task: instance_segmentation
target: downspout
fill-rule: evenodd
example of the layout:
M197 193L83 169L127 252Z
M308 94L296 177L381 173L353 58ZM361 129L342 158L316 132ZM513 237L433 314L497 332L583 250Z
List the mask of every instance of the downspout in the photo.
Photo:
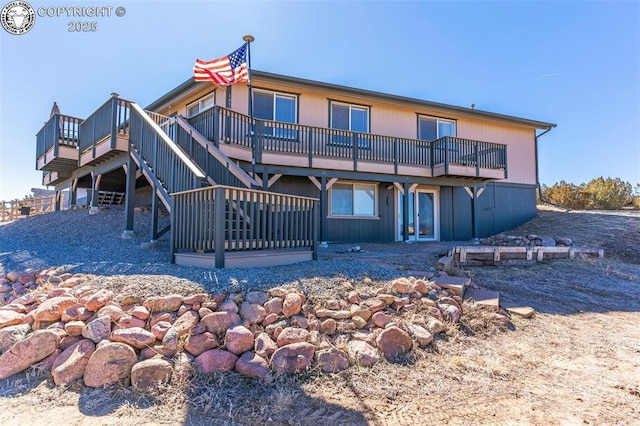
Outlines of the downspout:
M549 128L540 134L535 136L535 144L534 142L535 150L535 163L536 183L540 199L541 202L546 203L548 202L543 199L543 198L539 176L538 152L538 138L551 131L552 127L549 127Z

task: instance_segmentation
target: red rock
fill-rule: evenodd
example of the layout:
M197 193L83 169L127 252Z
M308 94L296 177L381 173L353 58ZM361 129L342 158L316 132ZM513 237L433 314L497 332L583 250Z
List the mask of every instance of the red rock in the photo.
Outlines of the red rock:
M383 312L376 312L372 317L374 324L378 327L383 328L393 320L390 316Z
M68 297L62 296L60 297L55 297L47 300L40 304L34 313L34 319L37 321L58 321L61 319L62 313L65 309L77 303L77 299L73 297Z
M193 355L197 356L201 354L207 350L215 348L219 344L215 335L209 332L206 332L198 335L192 335L188 337L184 345L184 349Z
M430 288L428 284L425 280L419 279L415 281L414 286L414 290L422 294L427 294L430 290Z
M86 338L90 339L95 343L108 338L111 332L111 319L107 316L99 317L89 322L85 327L82 332L82 336Z
M427 330L421 326L410 323L406 323L405 327L411 336L415 338L417 342L419 347L423 348L429 345L433 340L433 335Z
M107 305L108 302L111 301L114 295L113 292L105 289L101 289L89 296L85 302L84 301L85 306L89 311L96 312L101 308Z
M143 306L136 306L131 310L131 315L141 320L146 320L150 315L149 310Z
M261 291L250 291L246 293L245 297L245 301L251 304L253 304L264 305L267 301L269 297L269 294L265 292Z
M35 363L44 359L55 351L60 340L59 334L52 330L38 330L28 335L22 340L17 342L6 352L0 355L0 379L4 379L29 367Z
M350 303L357 304L361 303L362 301L361 297L359 296L357 292L353 291L352 291L348 293L347 299Z
M95 345L90 339L82 339L64 350L56 360L52 368L52 373L53 379L56 385L66 385L74 381L83 377L87 364L92 355L95 350Z
M169 351L173 352L177 351L179 336L179 331L174 327L170 327L165 335L162 340L162 346Z
M364 341L358 340L352 340L347 343L347 350L350 357L354 362L362 365L366 367L370 367L377 363L380 359L380 356L377 350L372 346Z
M22 313L11 310L0 309L0 329L6 327L14 325L21 324L26 315Z
M166 296L158 297L152 297L145 300L142 305L151 313L160 312L173 312L179 309L183 302L183 296L176 294Z
M69 321L86 321L93 316L93 313L87 309L84 305L77 303L68 307L63 311L61 316L61 320L66 322Z
M85 278L81 277L72 277L68 279L67 279L62 282L62 287L69 288L73 288L85 282Z
M270 296L274 297L278 297L283 298L287 295L288 291L285 289L281 287L276 287L274 288L273 288L268 291Z
M278 297L277 297L269 300L270 301L265 302L263 306L268 314L276 314L278 315L282 313L283 303L283 299Z
M82 331L86 325L83 321L72 321L65 323L64 328L65 332L70 336L80 336L82 333Z
M305 329L298 328L294 327L285 327L282 331L277 337L277 341L276 342L278 347L282 347L293 343L304 342L308 342L310 338L310 332Z
M280 374L287 373L292 373L305 370L310 366L314 356L315 348L312 344L304 342L297 342L281 347L274 352L271 358L271 364L272 368L275 372Z
M137 363L132 367L131 374L131 383L134 389L138 391L147 391L152 389L160 384L168 383L170 381L173 371L171 363L165 359L159 358L152 358Z
M116 324L117 329L125 328L140 327L145 328L146 322L138 318L126 315L123 315L120 319Z
M138 349L141 349L154 343L156 338L150 331L137 327L132 327L134 328L119 329L112 332L110 337L111 341L124 343Z
M64 351L66 349L76 343L84 339L82 336L66 336L61 338L58 348Z
M323 334L331 335L335 334L337 327L337 322L332 318L328 318L330 319L325 320L321 323L320 332Z
M391 285L392 289L397 293L405 293L403 294L411 293L414 291L414 287L410 280L407 278L399 278L395 280L394 280Z
M44 359L34 364L32 367L40 370L47 371L51 371L53 365L58 357L62 352L62 350L58 348L51 354Z
M371 312L372 314L377 312L383 310L386 306L385 302L379 299L374 298L372 299L368 299L362 302L361 307L363 307Z
M340 319L347 319L351 317L351 312L347 310L336 310L322 309L323 308L315 310L315 316L319 318L332 318L337 320Z
M291 325L292 327L296 327L306 329L308 328L308 322L307 318L302 315L295 315L291 317Z
M239 309L236 303L232 300L226 300L219 304L217 310L220 311L239 313Z
M259 378L260 379L264 379L270 372L268 365L265 359L253 352L245 352L236 362L235 367L236 371L246 376Z
M113 322L117 322L123 315L123 311L119 306L113 305L106 305L98 310L97 316L109 316Z
M290 317L299 313L300 313L303 302L303 299L301 295L297 293L288 293L284 299L283 303L282 312L286 317Z
M204 374L210 374L214 372L230 371L233 370L237 361L238 357L230 352L224 350L212 349L204 352L195 358L194 363L196 368Z
M34 303L38 300L34 294L33 293L29 293L29 294L24 295L14 299L12 303L15 303L23 305L30 305Z
M263 321L267 314L265 308L258 304L252 304L244 301L241 305L239 314L242 319L249 322L250 324L259 323Z
M175 317L173 313L165 312L164 312L152 316L152 317L149 322L149 326L152 327L156 324L162 321L165 321L171 323L173 322Z
M278 348L277 344L275 343L267 333L262 332L256 336L255 341L254 349L257 354L263 358L268 359Z
M406 332L395 326L390 326L392 327L385 328L376 339L376 343L378 348L388 360L393 360L399 356L408 352L412 347L412 341L410 337Z
M237 355L250 350L254 348L254 337L252 332L243 326L235 326L228 329L225 336L225 346L228 351Z
M48 299L49 298L60 297L73 297L69 290L65 288L54 288L50 290L49 290L47 294Z
M176 320L173 326L177 329L179 336L185 335L191 330L198 324L200 318L198 313L192 310L188 310Z
M309 331L320 331L321 325L320 321L317 319L311 319L307 321Z
M278 320L278 315L274 313L270 313L263 319L262 324L265 327L274 323Z
M25 273L21 273L17 278L17 281L24 285L25 285L31 282L35 281L35 275L32 273L23 272Z
M231 327L241 324L241 319L237 313L231 312L224 311L220 312L215 312L206 316L201 319L201 323L205 325L206 330L211 332L216 335L220 335L225 332Z
M12 346L17 342L25 338L31 330L31 327L27 324L18 324L11 326L5 327L0 329L0 354L4 353Z
M334 347L329 348L329 349L317 351L315 355L318 365L323 372L328 373L336 373L347 369L350 364L349 358L346 353Z
M358 316L367 321L372 317L372 313L370 310L366 309L361 309L359 306L355 305L351 308L350 314L351 312L351 317Z
M159 340L163 339L168 329L172 327L171 323L167 321L160 321L151 327L151 331L154 336Z
M114 342L116 343L107 343L99 345L87 363L84 375L84 385L96 388L122 381L126 383L129 381L132 367L137 362L137 357L133 348L124 343Z
M432 317L430 317L425 320L425 327L429 332L433 334L437 334L444 331L445 327L443 323L439 319Z
M183 303L186 304L190 304L192 305L197 303L201 304L203 302L207 299L208 295L204 293L200 293L198 294L191 295L189 296L185 296L183 299Z
M202 318L207 315L213 313L214 311L209 308L203 307L201 307L198 311L200 318Z

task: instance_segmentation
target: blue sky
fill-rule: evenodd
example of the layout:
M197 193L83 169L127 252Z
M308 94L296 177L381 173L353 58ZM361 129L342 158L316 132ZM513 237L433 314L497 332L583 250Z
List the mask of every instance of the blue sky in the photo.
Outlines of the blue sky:
M34 27L25 35L13 36L0 29L0 200L20 198L41 185L41 172L35 171L35 135L48 118L54 99L65 114L86 118L114 92L145 106L190 77L194 58L209 60L229 53L242 44L242 35L249 32L257 38L251 49L253 69L463 106L475 103L477 109L557 123L558 127L540 139L540 182L550 184L563 180L580 184L598 176L619 177L634 184L640 182L640 2L599 2L503 2L313 1L279 2L138 1L100 2L87 0L83 2L29 1L35 9L42 6L125 6L126 15L96 18L37 17ZM97 21L97 32L68 33L69 21Z

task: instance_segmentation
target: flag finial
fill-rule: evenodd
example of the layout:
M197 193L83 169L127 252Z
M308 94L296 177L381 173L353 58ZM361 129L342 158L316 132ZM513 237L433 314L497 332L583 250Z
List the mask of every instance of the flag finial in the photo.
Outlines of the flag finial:
M250 34L246 34L243 36L243 40L246 42L250 43L254 41L255 39L256 38L252 35Z

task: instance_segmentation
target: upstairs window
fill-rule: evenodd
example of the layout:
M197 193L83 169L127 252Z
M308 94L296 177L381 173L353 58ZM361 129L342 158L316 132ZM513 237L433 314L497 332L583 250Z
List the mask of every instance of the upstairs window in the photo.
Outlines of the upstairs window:
M338 102L331 102L330 109L330 128L347 131L362 133L369 133L369 107ZM352 145L353 143L350 136L342 135L332 135L332 143L343 145ZM358 147L368 147L368 142L367 137L359 136Z
M431 141L447 136L456 137L456 124L455 120L446 119L430 116L418 115L418 139L422 140Z
M283 93L258 90L253 90L253 114L255 118L264 120L295 124L297 121L297 96ZM297 132L293 129L286 126L269 126L264 129L264 134L276 137L293 139L297 137Z
M210 93L194 102L187 105L187 117L190 118L201 113L202 112L215 106L215 100L214 93Z

